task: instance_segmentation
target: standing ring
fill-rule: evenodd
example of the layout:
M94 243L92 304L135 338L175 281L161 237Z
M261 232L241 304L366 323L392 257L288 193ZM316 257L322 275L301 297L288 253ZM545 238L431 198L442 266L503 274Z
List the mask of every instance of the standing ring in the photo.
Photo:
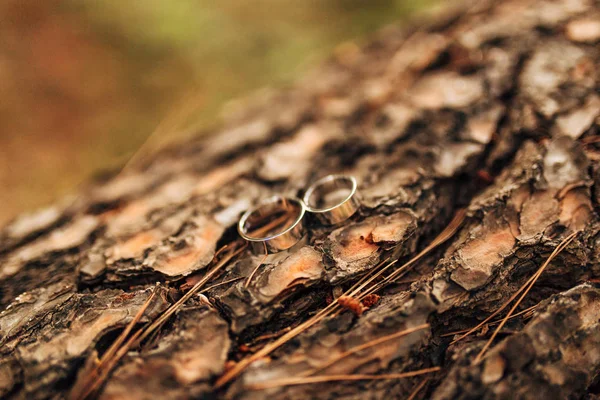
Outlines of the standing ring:
M255 207L245 212L239 221L238 226L238 231L241 236L251 244L253 250L257 253L264 252L266 248L268 253L273 253L288 249L298 242L304 236L304 226L302 220L306 209L304 203L298 199L279 196L274 196L263 200Z
M351 217L357 211L360 206L357 190L357 182L355 178L351 176L341 175L328 175L312 184L305 193L303 200L308 211L316 214L320 221L325 224L333 225L341 222Z

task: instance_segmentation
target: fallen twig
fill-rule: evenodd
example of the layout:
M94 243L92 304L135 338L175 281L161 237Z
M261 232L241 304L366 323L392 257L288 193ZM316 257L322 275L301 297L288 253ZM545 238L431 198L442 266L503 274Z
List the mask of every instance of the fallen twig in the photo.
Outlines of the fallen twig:
M341 360L353 354L388 341L405 336L417 331L428 328L431 325L427 324L424 324L411 328L378 338L366 343L354 347L334 357L321 366L308 372L307 374L302 374L302 376L309 376L321 371L327 368Z
M217 287L223 286L224 285L242 280L245 277L235 277L237 278L230 279L210 286L203 289L198 292L199 294L207 292Z
M429 379L430 378L424 378L420 383L413 391L411 394L407 399L408 400L414 400L416 396L422 389L425 385Z
M430 244L414 257L406 263L386 277L361 294L360 298L377 291L409 271L414 265L414 264L431 251L451 238L455 234L462 224L466 216L466 209L459 209L456 213L452 220L446 227ZM384 273L389 267L388 265L366 282L357 290L361 290L365 286Z
M166 311L146 328L135 344L136 348L150 334L164 323L188 300L206 283L212 279L230 260L246 248L246 245L244 245L225 256L199 281L175 303L169 307Z
M419 370L402 373L394 374L368 375L364 374L334 375L313 376L282 379L247 386L247 389L254 390L259 390L287 386L292 386L327 382L342 381L378 380L382 380L399 379L416 376L439 371L441 367L432 367Z
M104 377L108 374L104 372L110 370L113 363L111 362L120 347L132 330L134 326L138 323L156 295L156 290L157 286L146 301L140 308L134 317L111 346L104 354L98 363L87 376L83 378L80 385L76 384L73 391L70 396L71 399L84 399L92 393L103 383Z
M84 380L81 386L72 393L71 399L76 400L85 399L96 391L104 382L106 378L114 367L130 348L139 346L143 340L160 327L176 312L178 308L188 300L207 282L214 277L217 272L234 257L247 247L245 245L233 251L222 259L199 281L180 299L172 305L152 323L144 329L139 329L123 344L135 325L141 318L146 309L154 297L156 292L154 292L138 312L135 317L103 356L100 362ZM220 254L221 250L215 253Z
M254 345L259 342L266 340L272 339L280 336L288 332L293 328L289 327L286 327L276 332L262 335L255 338L249 343L245 344L250 347L250 346Z
M579 232L574 232L563 240L555 249L530 280L523 286L524 290L520 298L515 303L501 322L474 360L474 364L478 364L481 360L483 356L493 342L495 338L515 310L520 304L549 264L557 255L569 245Z
M536 309L537 305L534 305L515 314L508 319L512 319L522 315L524 315L524 318L527 317L525 314ZM440 335L440 337L445 337L452 336L465 333L470 331L473 329L471 328L467 329L465 329L457 331L454 331L446 333ZM496 325L501 322L501 318L493 321L488 324L488 326ZM452 342L452 343L456 342L456 340Z

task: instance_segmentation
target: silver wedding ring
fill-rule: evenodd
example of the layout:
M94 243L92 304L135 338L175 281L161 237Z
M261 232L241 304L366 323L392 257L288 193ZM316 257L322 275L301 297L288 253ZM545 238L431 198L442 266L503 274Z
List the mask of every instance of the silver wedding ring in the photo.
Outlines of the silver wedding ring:
M303 200L279 196L274 196L263 200L254 207L245 212L238 223L238 231L241 236L250 243L254 252L259 253L274 253L291 248L304 237L304 229L303 218L306 211L313 213L323 224L334 225L346 220L356 213L360 206L360 202L357 190L357 182L354 177L342 175L329 175L313 183L305 193Z
M360 205L357 190L357 182L355 178L351 176L339 175L329 175L315 182L309 187L304 196L303 201L308 211L315 214L322 223L332 225L337 224L349 218L359 209Z
M306 209L304 204L300 199L278 196L274 196L263 200L253 208L245 212L238 223L238 230L240 235L251 244L253 250L257 253L265 253L265 247L268 253L274 253L288 249L296 244L304 236L304 230L303 219Z

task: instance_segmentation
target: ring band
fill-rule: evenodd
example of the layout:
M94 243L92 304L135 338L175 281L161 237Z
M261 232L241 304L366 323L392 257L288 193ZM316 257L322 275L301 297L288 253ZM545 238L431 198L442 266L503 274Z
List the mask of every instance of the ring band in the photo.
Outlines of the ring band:
M274 196L263 200L253 208L246 211L240 219L238 225L238 231L241 236L251 244L253 250L257 253L264 253L266 247L268 253L273 253L288 249L298 242L303 237L304 233L303 217L305 213L306 208L303 202L298 199L278 196Z
M303 200L308 211L316 215L322 223L332 225L339 223L351 217L360 207L357 190L357 182L355 178L351 176L341 175L328 175L312 184L305 193Z

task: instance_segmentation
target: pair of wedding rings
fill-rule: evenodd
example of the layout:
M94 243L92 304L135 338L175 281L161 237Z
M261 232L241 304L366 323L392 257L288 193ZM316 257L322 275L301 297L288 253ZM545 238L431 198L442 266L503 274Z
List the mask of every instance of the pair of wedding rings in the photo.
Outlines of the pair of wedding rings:
M275 196L262 200L253 208L246 211L240 219L238 225L239 234L252 245L254 251L273 253L291 248L295 244L304 236L304 226L303 219L306 211L314 214L322 224L335 225L351 217L360 207L357 191L357 182L354 177L342 175L328 175L312 184L307 190L302 200L294 198Z

